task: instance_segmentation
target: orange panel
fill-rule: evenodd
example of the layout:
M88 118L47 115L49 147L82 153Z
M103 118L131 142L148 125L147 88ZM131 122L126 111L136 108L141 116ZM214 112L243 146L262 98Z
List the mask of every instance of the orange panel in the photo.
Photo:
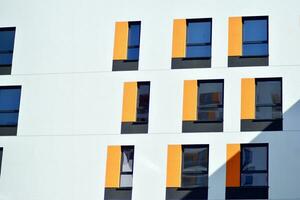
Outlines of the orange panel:
M227 153L226 172L226 187L239 187L240 185L240 144L228 144L227 147Z
M175 19L173 23L173 43L172 54L172 58L181 58L185 57L186 45L186 20L184 19Z
M247 79L242 79L241 88L241 119L255 119L255 79L253 78L245 78Z
M134 122L136 121L137 103L137 95L138 89L137 82L127 82L125 83L124 83L123 102L122 121L123 122Z
M119 188L120 175L121 161L121 146L108 146L107 153L106 172L106 180L105 187L108 188Z
M181 145L169 145L168 148L167 170L167 177L166 186L169 187L181 187L181 166L182 154L182 150Z
M197 80L185 80L184 83L184 87L183 106L183 121L192 121L197 120L197 97L198 91Z
M114 48L114 52L113 59L116 60L126 60L127 58L128 39L128 31L129 27L128 26L128 22L116 22L115 29L115 33Z
M229 20L229 24L228 43L228 55L231 56L242 56L242 17L230 17Z

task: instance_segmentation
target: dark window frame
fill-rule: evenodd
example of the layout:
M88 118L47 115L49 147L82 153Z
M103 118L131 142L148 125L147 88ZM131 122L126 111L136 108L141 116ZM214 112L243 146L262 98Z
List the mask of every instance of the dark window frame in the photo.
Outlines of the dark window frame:
M267 143L255 143L249 144L249 143L247 144L241 144L240 162L240 183L242 183L242 174L260 174L266 173L268 178L267 181L267 186L244 186L240 185L240 187L245 188L249 188L249 187L253 188L258 187L268 187L269 185L269 144ZM265 170L255 170L243 171L243 148L247 147L245 148L254 147L266 147L267 151L267 159L266 157L267 167L266 165L267 169Z
M128 50L130 49L134 49L138 48L138 52L140 49L140 42L141 26L141 21L131 21L129 22L128 23L128 38L127 53L127 58L128 56ZM138 25L140 26L139 31L139 35L138 42L139 40L139 45L130 45L129 43L129 39L130 35L129 34L130 30L130 26L132 26L133 25ZM129 61L138 61L139 59L139 58L137 59L126 59Z
M13 41L12 50L0 50L0 55L4 55L8 54L12 56L12 60L13 59L13 55L14 49L15 41L16 27L0 27L0 32L9 31L13 31L14 33L14 37ZM12 65L13 60L10 64L0 64L0 68L1 67L13 66Z
M132 186L130 187L122 187L121 184L121 179L122 175L131 175L133 180L134 163L134 146L121 146L121 160L120 173L120 177L119 184L120 188L124 189L128 189L132 188ZM132 150L133 152L133 157L132 168L131 172L127 172L125 171L124 173L123 168L123 160L124 162L123 152L127 150Z
M202 123L209 122L223 122L224 120L224 79L213 79L211 80L197 80L197 93L198 91L197 100L197 118L196 122L204 122ZM199 107L198 108L199 102L199 97L198 99L199 94L199 90L201 85L201 83L222 83L222 103L221 105L213 106L202 106L203 109L204 108L223 108L223 113L222 120L200 120L198 119L199 111L201 111L201 106Z
M253 58L264 57L268 57L269 55L269 17L267 16L244 16L246 17L242 17L242 36L242 51L244 51L244 45L251 44L267 44L268 46L268 53L264 55L244 55L244 52L241 57L246 58ZM267 40L259 41L261 40L256 41L246 42L244 40L244 22L248 20L267 20Z
M200 145L193 144L189 145L182 145L182 157L181 166L185 165L184 164L184 151L185 149L198 148L206 148L207 150L207 171L206 173L196 172L184 172L184 170L182 166L181 169L181 181L182 183L182 178L184 174L187 175L207 175L207 178L209 178L209 146L208 144L202 144ZM204 186L181 186L181 188L189 189L190 188L208 188L208 186L202 187Z
M141 124L142 123L148 123L149 119L149 115L150 99L150 89L151 85L150 81L142 81L137 83L138 87L137 96L137 100L136 111L137 115L136 118L137 118L135 123ZM148 105L147 111L148 111L146 120L145 121L141 120L137 120L139 119L138 117L139 109L143 109L139 107L139 102L140 98L139 87L143 85L147 85L149 87L149 91L148 96L149 96Z
M203 42L205 43L193 43L189 44L188 41L188 34L186 34L186 43L185 47L186 53L188 48L188 47L195 46L208 46L212 47L212 18L199 18L195 19L186 19L186 30L188 33L188 29L189 23L202 22L210 22L210 41L209 43ZM211 57L212 56L206 57L187 57L186 55L185 59L189 59L193 60L200 59L210 59ZM210 53L211 55L211 52Z
M283 100L282 91L282 78L278 77L273 77L275 78L255 78L255 119L256 121L260 121L271 120L269 121L276 120L281 120L283 119L282 104ZM280 82L281 96L281 100L280 98L281 103L280 105L262 104L257 104L257 83L260 82L267 82L270 81L278 81ZM257 119L256 116L256 112L258 107L265 107L280 108L281 112L281 118L269 119Z

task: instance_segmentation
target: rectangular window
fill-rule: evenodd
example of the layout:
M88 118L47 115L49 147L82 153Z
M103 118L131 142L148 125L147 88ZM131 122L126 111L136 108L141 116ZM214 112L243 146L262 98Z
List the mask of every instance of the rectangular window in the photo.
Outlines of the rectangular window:
M134 156L134 147L132 146L122 146L121 151L122 151L121 158L121 170L120 183L120 187L132 187L133 172Z
M0 28L0 74L4 75L7 74L11 74L11 68L13 59L13 55L15 36L15 27L10 27L12 28Z
M19 109L20 103L21 87L19 86L9 86L5 87L0 87L0 127L7 126L17 126L18 122Z
M182 146L182 148L183 153L182 154L182 176L181 187L185 188L186 187L207 187L208 185L208 145L186 145Z
M128 40L128 44L127 59L130 60L137 60L139 59L139 55L140 39L140 33L141 23L139 22L129 22L129 27Z
M210 58L211 56L211 35L212 23L211 19L191 19L187 20L187 28L186 57L189 58Z
M242 144L241 147L241 186L268 186L268 145L266 144Z
M148 122L149 108L149 103L150 87L150 83L148 82L138 82L138 88L137 105L137 122Z
M268 18L266 17L243 17L243 56L268 56Z
M256 119L281 119L282 117L282 98L281 79L256 79Z
M209 81L200 81L199 79L198 84L198 115L198 121L223 121L223 80Z

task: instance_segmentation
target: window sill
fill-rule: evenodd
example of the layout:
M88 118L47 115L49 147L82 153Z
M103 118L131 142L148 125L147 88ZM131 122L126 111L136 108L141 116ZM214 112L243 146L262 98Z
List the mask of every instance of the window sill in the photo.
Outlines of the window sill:
M181 69L198 68L210 68L211 66L211 59L210 57L208 58L172 58L171 68L174 69Z

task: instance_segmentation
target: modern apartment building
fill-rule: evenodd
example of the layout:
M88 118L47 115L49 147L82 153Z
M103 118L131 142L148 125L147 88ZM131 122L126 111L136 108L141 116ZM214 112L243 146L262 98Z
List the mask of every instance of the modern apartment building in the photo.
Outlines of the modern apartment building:
M300 79L300 1L258 0L247 1L226 0L154 1L44 0L1 0L0 5L0 200L192 200L253 199L294 200L299 199L300 161L297 156L300 151Z

